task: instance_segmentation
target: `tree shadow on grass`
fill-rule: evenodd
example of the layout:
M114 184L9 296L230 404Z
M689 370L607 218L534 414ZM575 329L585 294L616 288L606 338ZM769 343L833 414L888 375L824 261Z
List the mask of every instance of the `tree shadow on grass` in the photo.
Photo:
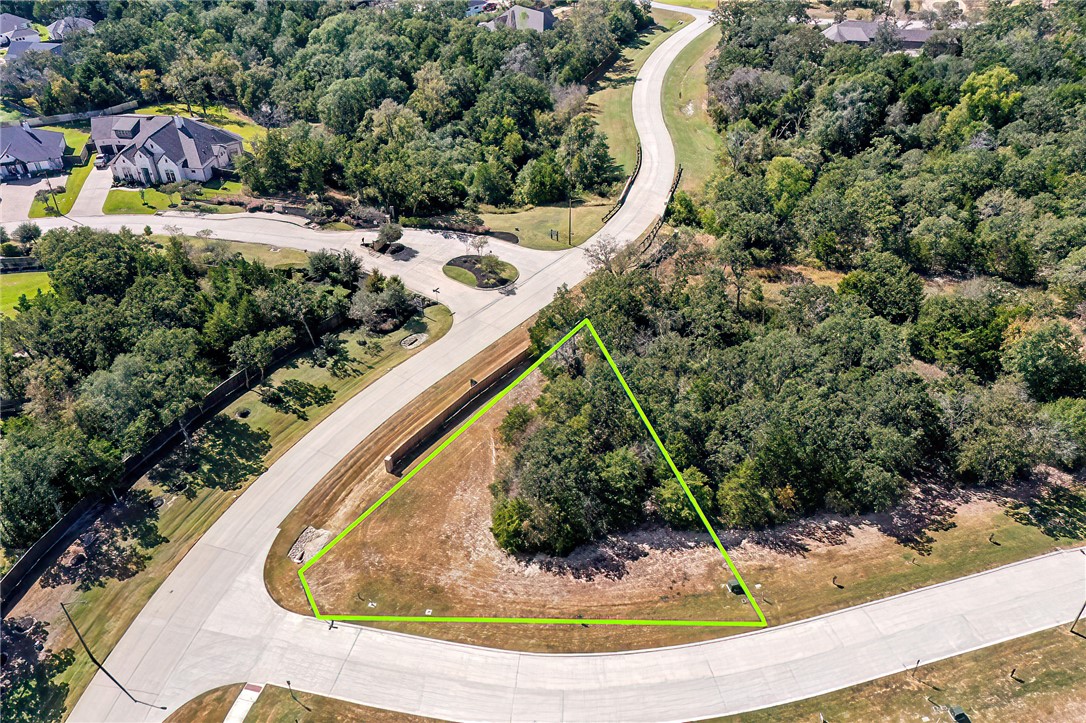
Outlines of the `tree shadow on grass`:
M159 513L148 490L131 490L124 499L107 509L60 557L40 578L41 586L49 588L72 584L82 591L104 586L108 580L127 580L142 571L151 558L150 550L169 540L160 533L158 526Z
M202 488L225 490L239 489L248 479L265 472L264 458L271 450L270 433L263 429L255 429L240 421L221 414L215 417L193 434L192 444L179 446L149 474L150 480L172 491L180 493L191 499Z
M1008 516L1021 524L1036 527L1047 536L1056 539L1063 538L1086 539L1086 489L1072 482L1066 484L1046 478L1017 488L1002 500Z

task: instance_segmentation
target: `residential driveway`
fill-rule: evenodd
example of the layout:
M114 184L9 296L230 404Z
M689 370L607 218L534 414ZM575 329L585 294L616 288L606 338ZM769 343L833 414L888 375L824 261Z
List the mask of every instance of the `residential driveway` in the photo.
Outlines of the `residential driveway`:
M26 220L33 202L34 196L37 191L48 188L47 180L43 177L34 178L3 182L0 186L0 221L7 222L20 222ZM56 186L62 185L68 180L66 176L51 178L49 182Z
M102 209L113 180L111 171L107 168L103 169L92 168L90 173L69 213L72 217L95 216L103 215Z

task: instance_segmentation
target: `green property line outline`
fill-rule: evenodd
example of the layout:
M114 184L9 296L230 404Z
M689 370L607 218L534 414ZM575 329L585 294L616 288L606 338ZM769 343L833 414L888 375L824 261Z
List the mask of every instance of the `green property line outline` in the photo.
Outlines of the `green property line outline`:
M649 420L590 320L585 318L492 399L478 410L448 438L394 485L299 569L298 573L304 592L317 619L327 621L489 623L518 624L566 624L657 626L742 627L763 628L768 626L765 616ZM320 612L304 573L391 497L396 492L558 350L583 329L587 329L603 354L668 465L676 477L723 558L758 617L757 621L585 618L417 616L395 615L327 615Z

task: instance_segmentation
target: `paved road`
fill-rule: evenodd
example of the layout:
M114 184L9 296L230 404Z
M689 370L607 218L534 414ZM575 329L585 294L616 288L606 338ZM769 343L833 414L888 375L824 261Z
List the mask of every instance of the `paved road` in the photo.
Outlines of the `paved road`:
M576 249L544 256L523 252L521 281L514 296L463 291L453 295L451 281L441 280L441 299L453 308L457 319L449 334L361 392L293 447L235 502L174 570L105 661L108 669L138 699L168 708L167 712L131 701L99 673L72 713L70 721L159 721L184 701L216 686L237 682L270 682L386 708L443 718L478 720L679 720L740 711L805 697L898 671L919 659L933 660L1052 626L1073 616L1086 588L1086 556L1072 551L804 622L703 644L622 654L550 656L485 649L340 624L335 627L282 610L268 597L263 582L263 561L277 533L277 525L323 475L367 435L417 395L546 304L559 284L578 282L588 271L582 250ZM664 73L680 50L709 25L701 12L695 22L674 33L645 63L634 89L634 115L644 154L643 169L624 207L602 231L624 240L635 238L662 209L674 167L674 155L659 106ZM421 255L401 273L414 288L426 291L445 242L430 235L409 239ZM277 232L298 244L333 243L282 227ZM258 224L266 242L266 220L249 218L230 233ZM230 222L209 217L205 224Z

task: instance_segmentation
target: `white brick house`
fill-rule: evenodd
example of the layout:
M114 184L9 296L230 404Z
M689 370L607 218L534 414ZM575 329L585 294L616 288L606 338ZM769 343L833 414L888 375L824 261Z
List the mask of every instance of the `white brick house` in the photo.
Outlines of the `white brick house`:
M184 181L206 182L212 179L217 170L231 167L235 156L242 152L242 138L238 135L193 119L176 116L149 116L130 114L91 118L91 140L98 152L109 159L108 163L116 180L149 186Z

